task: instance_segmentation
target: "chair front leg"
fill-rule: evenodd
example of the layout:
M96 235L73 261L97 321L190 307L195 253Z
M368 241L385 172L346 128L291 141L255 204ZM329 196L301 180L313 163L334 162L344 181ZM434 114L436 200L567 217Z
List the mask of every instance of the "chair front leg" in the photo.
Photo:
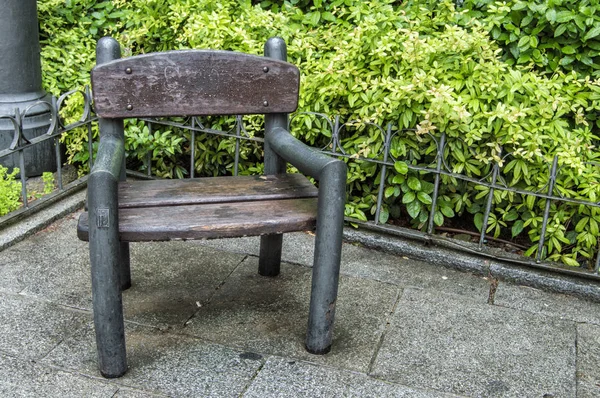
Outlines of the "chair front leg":
M333 327L335 315L341 257L342 235L344 216L346 177L346 164L340 161L336 161L327 165L320 180L315 248L308 327L305 345L308 352L315 354L325 354L330 351L333 338Z
M121 244L119 240L116 195L116 180L107 173L91 174L88 186L89 220L90 230L89 242L91 269L93 310L98 356L98 362L100 373L105 377L110 378L121 377L127 369L121 289L122 281L122 269Z

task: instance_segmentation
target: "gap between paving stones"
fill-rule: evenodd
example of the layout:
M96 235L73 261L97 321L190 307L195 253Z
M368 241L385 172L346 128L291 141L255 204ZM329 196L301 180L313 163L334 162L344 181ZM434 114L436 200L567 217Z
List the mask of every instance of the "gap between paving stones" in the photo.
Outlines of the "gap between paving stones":
M201 310L202 305L209 305L212 300L218 293L221 288L225 285L227 281L236 270L245 262L249 255L245 255L242 259L236 266L232 268L230 272L219 284L214 290L210 297L202 303L197 304L199 308L183 323L182 328L185 328L190 322Z
M386 324L380 336L368 366L366 374L370 376L374 368L376 359L381 348L384 342L384 340L391 326L392 318L396 310L401 299L404 288L398 289L395 301L391 309L386 315Z

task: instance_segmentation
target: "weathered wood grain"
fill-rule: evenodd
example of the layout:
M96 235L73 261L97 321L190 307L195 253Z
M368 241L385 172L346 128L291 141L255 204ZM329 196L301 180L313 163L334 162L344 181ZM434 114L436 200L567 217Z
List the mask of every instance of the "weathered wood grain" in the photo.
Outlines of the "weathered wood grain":
M119 183L119 193L118 202L119 208L145 207L226 202L234 202L298 198L317 197L318 191L307 178L300 174L282 174L266 176L246 176L202 178L173 180L129 181Z
M234 237L281 233L314 229L316 224L317 198L309 198L228 203L216 203L197 205L158 207L128 208L119 210L119 232L121 241L164 241L182 239L204 239ZM83 213L78 222L78 237L82 240L88 240L89 236L88 213Z
M299 84L299 71L294 65L274 59L235 52L198 50L185 50L142 55L121 59L97 66L92 70L92 81L95 112L103 118L120 118L153 116L288 113L295 111L297 107Z

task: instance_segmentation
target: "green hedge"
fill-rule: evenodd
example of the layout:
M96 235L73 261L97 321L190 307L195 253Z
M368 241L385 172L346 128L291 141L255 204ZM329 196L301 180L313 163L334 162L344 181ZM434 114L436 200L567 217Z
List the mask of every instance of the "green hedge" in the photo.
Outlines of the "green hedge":
M410 171L407 165L429 165L434 162L436 141L443 131L448 137L446 156L451 171L474 177L484 177L496 161L508 186L531 190L543 190L548 181L548 164L559 154L561 168L556 191L571 197L596 201L600 193L598 168L588 163L597 160L596 113L600 107L600 85L595 81L558 68L551 76L522 65L512 65L502 59L502 49L489 35L489 20L468 19L465 11L456 12L452 1L365 1L303 2L299 8L288 2L278 5L274 2L183 0L81 1L39 0L45 86L55 94L88 84L88 72L93 64L93 42L104 34L114 34L123 45L125 54L184 48L219 48L260 54L266 38L277 34L287 41L289 58L302 72L300 110L340 115L343 120L356 120L360 122L344 129L342 146L347 153L370 158L378 157L383 141L379 130L364 124L370 122L383 125L389 122L400 128L392 142L392 154L397 160L395 173L387 176L383 218L408 218L416 229L426 226L431 204L432 176ZM545 247L549 258L573 265L590 263L597 245L599 216L598 210L553 202ZM496 236L520 236L528 233L534 254L539 239L544 201L496 190L488 232ZM127 135L130 166L138 165L148 149L152 150L153 164L159 175L170 177L186 174L180 155L189 153L189 140L161 131L150 137L142 125L130 122ZM444 177L434 221L439 226L456 216L480 226L486 187ZM352 161L349 166L347 215L363 219L373 218L381 168L370 162ZM195 164L198 174L209 175L230 171L234 142L203 136L197 146ZM325 124L305 115L295 119L294 132L313 145L325 145L329 139ZM85 165L85 133L74 133L65 138L71 161ZM244 172L258 171L261 148L253 146L243 151L241 167ZM212 127L226 129L231 120L216 119L209 121ZM251 118L249 132L257 132L261 122ZM78 105L76 98L64 112L74 112Z
M464 17L481 19L493 38L503 46L503 56L509 64L533 64L537 70L553 73L558 69L569 71L573 70L582 75L589 75L596 78L600 76L600 0L536 0L532 1L512 0L505 1L479 0L466 0L463 6L467 11Z

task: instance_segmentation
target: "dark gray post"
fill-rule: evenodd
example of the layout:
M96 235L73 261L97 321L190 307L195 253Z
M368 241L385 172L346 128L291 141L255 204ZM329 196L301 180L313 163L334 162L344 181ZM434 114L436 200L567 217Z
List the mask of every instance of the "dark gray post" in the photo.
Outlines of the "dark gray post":
M280 268L282 248L283 234L270 234L261 236L259 259L259 274L265 276L277 276L280 272ZM265 139L264 148L264 173L267 175L286 173L286 162L272 150L269 143ZM265 45L263 54L267 57L285 61L287 60L287 52L285 43L283 39L277 37L268 39ZM269 114L265 116L265 136L270 134L276 127L287 128L288 122L288 114Z
M345 162L334 160L326 166L320 175L316 235L309 316L306 340L306 350L314 354L324 354L330 351L333 338L333 327L335 315L341 256L342 238L346 192L346 178L347 170Z
M111 378L123 375L127 369L121 289L123 285L129 285L128 262L122 258L128 255L128 247L120 242L118 230L118 208L117 197L118 181L124 179L124 143L122 120L108 119L100 119L100 142L97 158L89 178L88 187L88 201L90 234L89 238L92 281L92 292L94 319L100 372L105 377ZM120 58L120 46L113 38L103 38L97 44L97 64L101 64Z
M22 127L25 138L30 139L46 133L51 123L50 105L34 105L41 100L51 104L51 99L42 88L40 51L36 0L0 0L0 115L14 115L16 109L22 112L29 108L27 114L23 119ZM27 176L41 175L45 171L53 171L57 168L54 152L54 140L50 139L25 150L24 157ZM6 120L0 120L0 149L8 148L14 136L13 126ZM0 163L8 167L19 167L19 159L18 154L0 159Z
M286 130L282 128L274 128L266 138L277 153L296 167L303 173L315 177L319 182L317 220L310 306L306 346L307 351L316 354L325 354L331 349L340 266L344 214L347 167L344 162L325 155L316 151L297 140Z

